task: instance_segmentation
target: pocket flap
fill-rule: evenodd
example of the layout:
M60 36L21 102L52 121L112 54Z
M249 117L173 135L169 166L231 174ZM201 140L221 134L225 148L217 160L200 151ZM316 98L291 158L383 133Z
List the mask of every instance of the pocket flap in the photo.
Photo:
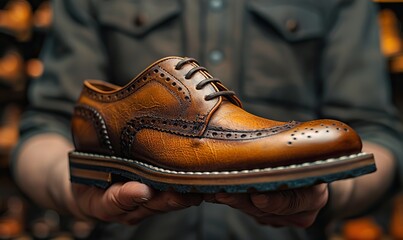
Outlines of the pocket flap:
M144 35L159 25L179 15L180 11L180 7L178 1L174 0L150 0L138 2L123 0L115 0L111 1L105 1L101 7L98 16L99 21L103 27L110 27L119 29L124 32L137 36Z
M249 10L264 20L280 33L284 38L291 42L301 41L307 39L320 37L323 33L323 28L321 18L318 12L313 11L312 9L304 8L303 6L280 4L276 5L255 1L251 1L248 5Z

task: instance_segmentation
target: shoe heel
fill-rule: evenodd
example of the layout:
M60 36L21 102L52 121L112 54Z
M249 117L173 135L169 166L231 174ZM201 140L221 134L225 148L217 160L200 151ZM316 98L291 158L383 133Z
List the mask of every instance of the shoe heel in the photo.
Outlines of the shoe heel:
M80 168L76 166L71 166L70 164L70 178L71 182L75 183L82 184L99 187L105 189L109 187L113 183L112 179L112 173L103 172L94 170Z
M107 188L115 182L113 177L113 173L107 169L99 166L95 166L92 164L94 161L87 156L83 157L82 155L78 154L74 151L69 153L69 160L70 180L71 182L86 185L99 187L103 189Z

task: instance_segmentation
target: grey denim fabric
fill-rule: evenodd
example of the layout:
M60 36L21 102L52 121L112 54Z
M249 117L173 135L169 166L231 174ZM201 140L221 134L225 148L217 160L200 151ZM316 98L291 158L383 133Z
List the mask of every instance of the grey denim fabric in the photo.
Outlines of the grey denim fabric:
M377 143L392 151L399 161L400 173L403 173L401 133L402 128L391 100L389 81L386 75L384 60L380 52L375 7L370 1L363 0L185 0L53 0L54 21L42 54L45 66L44 75L32 82L29 91L29 107L21 120L21 140L19 146L32 136L47 132L56 132L70 139L70 119L74 104L79 95L83 79L101 79L123 86L150 64L159 58L171 55L194 57L216 77L220 78L225 85L236 91L248 111L264 117L279 120L297 120L302 121L319 118L332 118L346 122L356 129L364 140ZM134 227L111 224L100 228L100 239L213 239L312 239L304 230L293 228L277 229L259 225L251 218L235 210L220 205L204 204L200 207L174 212L151 218ZM320 234L323 229L316 228L315 234Z

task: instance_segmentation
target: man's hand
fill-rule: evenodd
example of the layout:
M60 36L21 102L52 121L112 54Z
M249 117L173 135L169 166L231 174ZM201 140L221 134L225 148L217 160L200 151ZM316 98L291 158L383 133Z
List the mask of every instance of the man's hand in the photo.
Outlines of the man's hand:
M276 227L288 226L309 227L315 220L318 213L326 204L328 200L328 189L327 184L321 184L306 188L277 191L273 192L236 194L220 193L206 197L206 200L225 204L242 211L254 217L259 223Z
M180 209L195 205L199 205L202 200L201 195L191 194L182 194L170 192L160 192L152 189L145 185L138 182L117 183L104 190L99 188L76 184L72 184L70 180L67 154L73 147L70 142L63 137L57 134L41 134L30 139L22 148L17 165L15 174L20 187L38 203L45 207L55 209L61 212L68 213L79 217L107 221L112 221L129 224L135 224L152 215Z
M181 209L200 204L202 200L202 196L197 194L183 194L172 192L159 192L141 183L132 181L132 182L114 184L105 190L95 187L77 184L72 184L73 193L75 197L77 206L83 216L109 222L117 222L131 225L136 224L148 217L157 214Z

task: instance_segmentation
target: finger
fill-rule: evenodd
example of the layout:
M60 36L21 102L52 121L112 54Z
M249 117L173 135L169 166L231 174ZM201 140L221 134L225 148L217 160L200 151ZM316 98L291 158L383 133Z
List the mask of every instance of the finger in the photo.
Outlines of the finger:
M199 194L183 194L172 192L159 192L153 199L139 206L136 210L129 213L125 215L122 219L124 223L132 225L137 224L143 220L153 215L171 211L178 210L192 206L200 205L202 201L202 196Z
M225 204L233 208L238 209L246 213L257 217L262 216L266 213L259 209L252 203L250 199L250 195L248 193L242 194L217 193L215 196L216 200L220 203Z
M78 190L81 195L77 197L78 203L83 212L92 217L94 217L104 221L110 221L115 220L119 216L137 208L138 204L146 201L153 197L153 190L146 185L136 182L128 182L126 183L117 183L112 185L106 190L94 187L89 187L85 186Z
M264 193L256 193L251 195L251 200L254 205L259 209L267 213L272 213L278 215L289 215L304 211L317 210L322 208L326 203L328 199L328 193L326 184L322 184L306 188L296 189L272 192Z
M187 193L185 194L174 192L158 192L153 198L152 200L147 202L143 206L150 209L161 212L165 212L189 207L194 206L200 205L203 199L202 195L200 194Z
M139 223L149 217L157 214L161 214L165 212L163 212L158 210L151 209L140 205L135 210L121 215L120 219L119 217L119 222L129 225L134 225Z
M116 202L117 205L122 207L123 209L127 207L129 210L134 206L132 205L137 205L149 201L155 194L155 190L144 184L137 182L131 181L133 182L128 182L122 185L121 186L117 191L116 195L112 194L110 196L116 199L110 199Z
M79 209L82 216L86 219L98 218L93 214L94 211L92 206L94 205L93 201L91 196L93 195L96 197L94 198L102 196L102 191L99 189L93 186L89 186L80 184L72 183L72 191L74 196L76 200L76 205L78 209Z
M273 215L269 215L257 218L255 218L260 224L273 226L275 227L292 226L306 228L312 225L314 222L317 216L319 211L315 210L316 211L307 211L287 216Z

